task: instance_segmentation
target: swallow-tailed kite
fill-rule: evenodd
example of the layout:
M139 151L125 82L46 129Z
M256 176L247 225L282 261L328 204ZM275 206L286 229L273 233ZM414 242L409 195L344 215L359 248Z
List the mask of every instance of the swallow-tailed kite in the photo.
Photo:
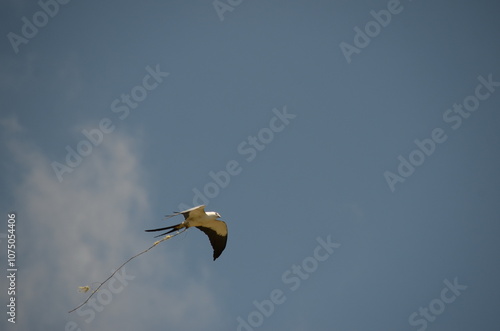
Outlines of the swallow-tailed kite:
M214 260L218 258L226 247L227 239L227 226L225 222L217 219L221 217L219 213L211 211L206 213L204 204L181 212L176 212L172 215L168 215L164 218L170 218L182 214L185 219L183 222L176 225L156 229L144 230L148 232L160 231L169 229L171 230L157 236L156 237L164 235L184 228L195 227L204 232L208 237L213 248L213 258Z

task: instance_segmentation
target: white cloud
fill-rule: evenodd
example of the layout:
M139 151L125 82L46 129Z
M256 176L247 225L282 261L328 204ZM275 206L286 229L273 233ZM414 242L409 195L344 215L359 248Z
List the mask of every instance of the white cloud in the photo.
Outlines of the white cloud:
M9 134L22 132L22 128L19 123L16 116L11 116L10 117L4 118L0 118L0 129L4 132Z
M151 252L162 245L161 260L152 262L149 251L125 267L126 273L135 277L121 293L115 295L111 303L88 325L79 314L66 312L82 302L88 294L77 293L77 287L104 280L117 267L127 259L151 245L154 240L141 232L137 233L137 223L141 223L140 229L146 228L146 220L151 218L146 189L141 184L141 168L136 151L134 140L118 133L113 133L77 168L60 184L50 166L50 161L37 146L20 138L11 138L5 142L18 166L21 180L15 188L16 209L18 213L19 317L16 327L23 329L63 328L68 321L75 321L82 329L145 329L152 325L181 330L199 329L218 321L219 315L214 294L203 284L187 273L187 267L182 259L165 249L166 242L154 248Z

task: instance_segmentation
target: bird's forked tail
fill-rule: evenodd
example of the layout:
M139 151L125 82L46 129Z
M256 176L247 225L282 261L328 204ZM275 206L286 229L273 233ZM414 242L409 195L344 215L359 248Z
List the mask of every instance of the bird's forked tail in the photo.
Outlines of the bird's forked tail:
M171 230L156 236L155 237L155 238L161 236L168 234L175 231L183 228L185 226L181 223L176 225L160 228L144 230L147 232L152 232L166 230L171 229Z

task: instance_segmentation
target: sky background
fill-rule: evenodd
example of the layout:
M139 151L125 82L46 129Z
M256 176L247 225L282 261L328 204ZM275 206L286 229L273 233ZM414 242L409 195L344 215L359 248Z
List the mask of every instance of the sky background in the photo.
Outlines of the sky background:
M499 6L495 1L402 1L386 26L371 32L370 42L347 59L340 46L342 42L355 46L356 27L362 30L374 18L370 11L387 10L393 1L238 1L220 16L211 1L73 1L60 6L46 22L37 1L2 1L0 15L2 42L0 47L1 269L7 269L7 213L17 211L17 324L7 322L5 311L0 321L1 330L292 330L357 331L392 330L498 330L499 323L500 235L499 199L500 87L478 88L489 96L455 129L442 116L476 92L480 76L500 83ZM110 298L109 282L96 297L99 310L86 305L82 311L67 314L88 296L77 291L78 286L96 285L128 258L150 246L156 240L142 230L174 224L177 219L163 220L164 215L199 202L220 213L230 229L226 250L214 263L209 242L202 232L192 229L156 247L125 266L126 279ZM418 148L414 141L429 139L437 127L448 137L392 190L383 174L388 171L398 175L399 155L406 159ZM81 130L95 130L103 120L114 127L60 182L52 165L56 162L66 165L67 151L90 143ZM14 47L8 36L23 36L23 26L35 16L41 23L36 34ZM210 173L220 173L234 159L240 172L223 185L214 184ZM253 303L269 300L273 293L282 293L280 303L264 316ZM321 240L339 244L324 262L314 258ZM151 85L148 68L165 72L145 95L140 94L144 79ZM126 115L121 97L133 93L141 99ZM5 276L0 279L0 300L6 312L8 282ZM208 187L210 199L193 201L196 192ZM460 283L459 297L447 289L446 281ZM260 137L259 150L251 146L248 136ZM302 279L293 274L293 265L303 266ZM286 110L289 122L272 119ZM269 136L271 122L282 130ZM428 308L431 322L418 312Z

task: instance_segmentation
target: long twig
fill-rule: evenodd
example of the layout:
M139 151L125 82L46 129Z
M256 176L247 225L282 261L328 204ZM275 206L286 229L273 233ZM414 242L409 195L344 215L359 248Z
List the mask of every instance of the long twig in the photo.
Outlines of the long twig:
M183 228L183 229L179 231L172 235L168 235L166 236L162 239L158 241L157 241L151 246L145 250L133 256L126 261L120 266L107 278L94 290L92 292L88 298L81 304L75 308L69 311L68 313L70 313L76 310L86 304L93 295L110 279L124 266L133 259L147 252L160 243L164 241L172 238L180 234L186 230L188 228ZM79 287L82 289L88 289L84 291L86 292L89 288L88 285L87 287Z

